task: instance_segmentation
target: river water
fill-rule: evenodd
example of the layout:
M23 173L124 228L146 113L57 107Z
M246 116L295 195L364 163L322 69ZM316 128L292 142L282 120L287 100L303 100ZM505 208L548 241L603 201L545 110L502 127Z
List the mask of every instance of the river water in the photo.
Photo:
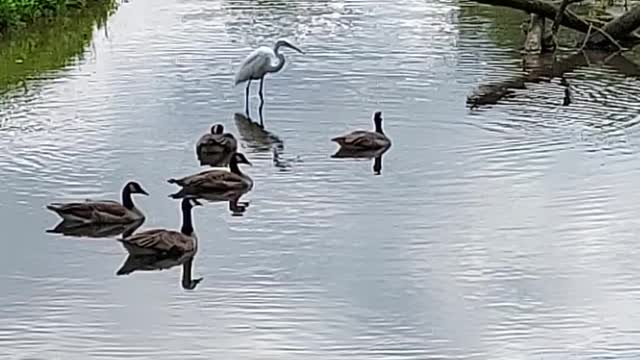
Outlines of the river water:
M478 85L516 77L522 72L518 37L504 36L505 28L517 35L519 19L449 0L344 1L134 0L122 4L77 60L35 77L0 97L0 215L3 233L0 261L0 359L637 359L640 355L640 191L639 82L611 65L595 64L566 72L573 103L562 107L563 87L557 79L530 84L496 105L470 110L464 100ZM201 245L193 261L193 277L205 278L193 291L181 287L181 267L115 276L128 254L116 240L47 234L59 219L43 207L49 202L93 198L117 198L124 182L137 179L151 195L134 199L148 217L142 228L180 226L178 203L166 196L177 189L165 179L200 171L194 152L195 141L217 121L236 134L253 167L246 169L257 185L242 199L251 203L242 216L233 216L226 203L212 203L195 210L194 221ZM232 87L233 71L253 47L270 44L284 36L305 50L305 55L285 51L286 69L266 80L265 128L272 134L269 143L234 120L234 113L243 111L243 87ZM336 147L329 139L352 129L371 127L371 114L383 110L384 126L394 145L383 157L381 174L375 176L371 159L331 159ZM273 146L287 166L273 166Z

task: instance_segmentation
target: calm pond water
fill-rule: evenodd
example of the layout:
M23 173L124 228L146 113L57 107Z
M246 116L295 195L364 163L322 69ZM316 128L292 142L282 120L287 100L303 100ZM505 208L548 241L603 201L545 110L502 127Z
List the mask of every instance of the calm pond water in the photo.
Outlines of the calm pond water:
M342 1L137 0L122 4L78 60L36 78L0 97L0 215L4 240L0 260L0 358L5 359L569 359L637 359L640 355L640 136L637 131L640 83L611 65L582 66L566 73L573 99L571 106L562 107L563 87L558 79L532 84L498 105L470 110L464 100L478 85L517 77L522 70L518 39L505 35L505 28L517 35L519 19L448 0ZM117 198L124 182L137 179L152 196L134 198L148 217L142 228L180 226L178 203L166 196L177 189L165 180L199 171L193 144L216 121L241 138L241 147L255 165L247 170L257 185L243 198L251 204L242 216L232 216L227 203L212 203L195 210L195 227L201 243L191 272L204 280L192 291L181 287L182 267L115 276L128 254L116 240L47 234L59 219L43 207L51 201L91 198ZM233 72L252 47L272 44L278 37L287 37L307 52L305 56L288 51L285 70L267 80L264 117L274 145L234 121L234 113L243 110L243 87L232 87ZM372 160L331 159L336 146L328 140L353 128L371 128L371 114L382 109L393 147L383 156L382 175L374 176ZM288 168L274 166L270 149L277 146Z

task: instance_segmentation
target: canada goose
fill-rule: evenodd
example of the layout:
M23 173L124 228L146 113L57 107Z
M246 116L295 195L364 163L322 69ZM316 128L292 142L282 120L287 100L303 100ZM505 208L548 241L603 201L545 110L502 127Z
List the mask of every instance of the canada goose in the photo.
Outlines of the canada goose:
M253 185L252 179L247 175L241 172L238 164L246 164L251 165L248 159L242 153L236 153L230 158L229 171L219 169L206 171L178 179L169 179L168 183L176 184L182 187L180 191L170 196L173 198L180 198L189 195L196 195L203 193L233 190L243 190L247 191L251 189Z
M145 218L140 210L136 208L131 198L131 194L149 194L136 182L129 182L124 187L122 191L122 204L115 201L104 200L100 201L87 200L83 202L59 203L53 203L47 206L47 209L55 212L66 221L73 222L78 222L88 224L101 224L128 223Z
M228 166L230 159L237 149L237 141L231 133L224 133L224 127L220 124L216 124L212 126L210 134L206 134L201 137L197 143L196 148L196 154L202 165L219 166Z
M333 138L332 141L336 142L340 145L342 149L354 151L361 151L379 149L389 147L391 143L390 139L385 135L382 129L382 119L381 112L377 111L374 116L375 131L367 131L361 130L355 131L340 137Z
M195 234L192 222L191 209L195 206L201 206L201 203L192 198L186 198L181 201L182 217L182 226L180 232L163 229L154 229L141 232L129 237L119 239L123 244L129 253L137 255L154 254L163 254L177 256L189 252L196 251L197 247L197 238Z

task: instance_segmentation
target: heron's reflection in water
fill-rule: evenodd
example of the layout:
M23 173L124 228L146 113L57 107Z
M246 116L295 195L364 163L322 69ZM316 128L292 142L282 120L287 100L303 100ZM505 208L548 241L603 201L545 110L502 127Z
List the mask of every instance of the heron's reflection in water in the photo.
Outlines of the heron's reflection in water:
M282 141L279 137L265 129L260 124L256 123L241 113L234 113L234 120L241 140L251 149L255 152L266 152L271 151L272 148L276 148L280 150L285 149Z
M97 238L106 238L117 237L118 235L122 235L122 237L128 237L144 223L144 219L133 222L124 224L87 224L69 221L61 221L55 228L45 231L48 233L58 233L67 236Z
M332 158L359 158L374 159L373 167L373 171L374 175L380 175L382 172L382 158L384 154L388 151L390 147L386 147L384 148L375 150L359 151L347 150L340 148L336 153L332 155Z
M282 156L282 151L274 147L272 150L273 159L273 163L275 167L277 167L280 171L285 172L291 171L292 165L294 163L303 162L298 155L294 158L286 158Z
M118 276L130 274L137 271L153 271L170 269L176 266L182 265L182 270L181 285L184 289L193 290L203 279L202 277L194 279L192 276L193 263L196 251L193 251L180 254L156 253L150 253L146 251L138 251L135 247L123 242L125 248L129 254L125 261L117 272Z

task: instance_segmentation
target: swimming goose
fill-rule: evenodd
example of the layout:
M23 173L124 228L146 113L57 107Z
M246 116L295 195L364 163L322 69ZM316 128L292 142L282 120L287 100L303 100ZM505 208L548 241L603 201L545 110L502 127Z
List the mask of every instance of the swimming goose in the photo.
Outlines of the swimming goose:
M340 137L333 138L332 141L336 142L340 145L342 149L353 151L362 151L378 149L389 147L391 143L390 139L385 135L382 129L382 119L381 112L377 111L374 116L375 131L367 131L361 130L355 131Z
M247 175L241 172L238 164L246 164L251 165L248 159L242 153L236 153L230 158L229 171L219 169L206 171L178 179L169 179L168 183L176 184L182 187L180 191L170 196L174 198L180 198L189 195L196 195L204 193L233 190L250 190L253 185L252 179Z
M128 237L119 239L130 254L138 255L153 254L164 254L177 256L189 252L197 251L197 238L195 234L192 222L191 209L195 206L201 206L201 203L192 198L186 198L181 201L182 217L182 226L180 232L171 230L161 229L155 229L144 231Z
M211 129L211 133L203 135L196 144L196 154L202 165L219 166L228 166L230 159L237 149L237 141L232 133L224 133L224 127L220 124L214 124Z
M73 222L78 222L86 224L103 224L126 223L133 222L144 218L143 212L136 208L131 198L131 194L149 194L136 182L129 182L124 187L122 191L122 204L115 201L104 200L100 201L87 200L83 202L59 203L53 203L47 206L47 209L55 212L66 221Z

